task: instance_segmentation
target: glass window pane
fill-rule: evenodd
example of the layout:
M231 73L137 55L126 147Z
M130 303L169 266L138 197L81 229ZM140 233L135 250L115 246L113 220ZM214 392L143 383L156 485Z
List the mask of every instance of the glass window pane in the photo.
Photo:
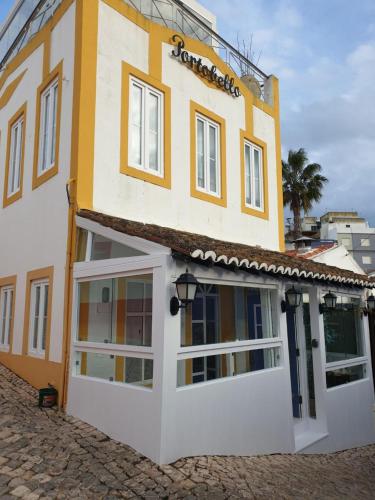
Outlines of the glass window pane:
M143 320L142 316L128 316L126 320L126 344L131 345L136 345L140 346L143 345Z
M359 305L359 300L349 301L347 297L338 297L337 307L333 310L325 310L323 315L324 321L325 340L326 348L326 359L327 363L355 358L363 355L362 336L362 332Z
M142 381L142 359L134 358L127 358L125 366L125 379L128 383L132 383Z
M138 165L142 165L142 143L143 125L142 121L143 111L143 89L139 86L132 83L131 104L131 148L130 146L131 154L131 161Z
M279 312L275 310L274 290L220 285L216 286L206 285L201 285L191 308L188 312L184 310L181 311L181 345L193 345L230 342L237 340L252 340L278 337L277 321Z
M366 376L366 369L365 365L359 365L357 366L353 366L340 369L330 370L326 372L326 378L327 388L330 388L345 384L359 380Z
M38 345L38 338L39 322L40 300L41 291L41 287L42 286L38 285L33 288L34 290L35 297L34 314L34 318L33 339L33 349L37 349Z
M77 329L79 341L86 342L111 343L144 346L150 346L152 337L152 275L141 275L137 276L97 280L79 283L78 325Z
M135 256L146 255L146 254L133 248L127 246L117 242L109 239L97 234L93 234L92 242L91 255L91 260L102 260L116 258L131 257ZM82 253L84 259L86 255L86 251Z
M177 385L182 386L225 377L230 377L266 369L274 368L280 366L280 347L272 348L258 349L219 355L180 360L177 361L178 377Z
M144 312L144 282L129 281L127 285L127 313Z
M204 324L200 322L194 322L192 326L192 345L201 345L205 343L204 340Z
M146 346L151 346L152 344L152 316L150 315L145 317L144 326L144 334L143 345Z
M77 359L76 368L76 375L99 378L107 381L138 385L148 388L152 388L153 384L153 360L129 357L116 356L112 355L95 353L76 352Z
M41 156L40 171L42 172L48 168L48 164L47 163L48 159L49 137L49 131L50 125L49 121L50 109L50 92L48 91L42 99L43 104L43 108L42 113L43 113L42 122L42 126L41 145L42 143L41 152Z
M149 168L158 172L159 168L159 98L156 94L149 93L149 101L148 99L149 107Z
M44 291L44 298L43 319L42 340L42 344L41 346L42 350L45 350L46 344L47 321L48 319L48 296L49 286L45 284Z
M50 156L50 165L54 165L55 161L56 138L56 127L57 115L58 93L58 87L55 83L55 85L52 90L52 109L51 132L51 140L52 142Z
M202 120L198 118L197 123L197 158L198 170L198 187L205 188L205 155L204 132L204 124Z
M259 150L255 149L254 150L254 174L255 206L258 208L262 207L261 206L261 173L260 168L261 170L260 159L260 154Z
M252 199L251 188L252 190L251 181L251 149L249 145L245 145L245 190L246 204L252 205Z
M209 125L209 157L210 179L210 191L214 193L218 193L217 178L217 131L215 127Z
M6 327L6 323L7 315L6 316L7 308L8 294L6 290L2 290L1 297L1 317L0 315L1 322L0 326L1 330L0 331L1 335L0 340L1 344L5 344Z
M197 320L202 320L203 318L203 299L201 295L200 296L199 291L198 291L195 299L192 304L192 318L194 321Z

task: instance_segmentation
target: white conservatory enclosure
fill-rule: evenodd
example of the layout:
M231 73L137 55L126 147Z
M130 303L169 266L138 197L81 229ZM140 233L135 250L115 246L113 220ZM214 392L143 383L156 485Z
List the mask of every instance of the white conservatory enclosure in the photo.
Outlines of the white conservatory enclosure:
M159 463L168 463L184 456L207 454L245 455L280 452L328 452L375 442L374 399L364 287L374 285L353 273L253 247L228 243L189 233L124 220L84 210L77 217L79 232L74 278L75 282L68 412L95 426L112 437L129 445ZM199 282L193 304L173 310L170 299L176 295L175 281L187 270Z

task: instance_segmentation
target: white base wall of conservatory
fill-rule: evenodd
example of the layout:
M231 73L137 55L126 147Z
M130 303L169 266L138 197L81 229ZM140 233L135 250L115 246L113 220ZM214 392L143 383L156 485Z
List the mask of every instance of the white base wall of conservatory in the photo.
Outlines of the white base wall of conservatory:
M288 373L283 367L266 371L187 387L168 394L168 407L164 409L164 416L162 422L160 395L147 390L81 377L72 377L70 384L68 414L75 416L99 429L110 437L130 446L159 464L171 463L183 457L202 455L225 455L246 456L275 453L293 453L295 449L293 421L291 409ZM368 379L327 391L326 409L328 436L299 451L303 453L328 453L375 443L374 399L371 391L373 386Z
M162 462L173 462L181 457L196 455L250 455L276 453L289 453L294 451L294 443L289 374L285 368L276 368L260 372L186 387L168 395L168 407L163 424L165 431L163 439L165 447L162 453Z
M303 453L319 453L334 452L350 448L362 446L375 443L375 415L373 386L371 378L332 388L326 392L325 412L326 410L328 434L327 437L312 445L302 450Z
M68 414L78 418L95 427L110 437L128 445L158 463L160 462L160 436L161 426L160 395L150 390L141 388L127 387L123 384L79 377L71 377L69 389L69 398L67 410Z

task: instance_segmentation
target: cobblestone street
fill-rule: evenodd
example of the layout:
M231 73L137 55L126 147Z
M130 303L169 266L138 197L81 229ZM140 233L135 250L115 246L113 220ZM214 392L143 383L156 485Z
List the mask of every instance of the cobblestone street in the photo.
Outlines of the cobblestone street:
M30 386L0 365L0 499L23 498L30 500L41 498L77 499L144 498L151 499L166 498L207 499L218 500L227 498L282 499L290 498L297 499L375 499L375 445L327 456L279 455L246 458L203 457L183 459L170 466L159 467L127 446L115 442L93 428L54 409L40 409L36 406L37 394Z

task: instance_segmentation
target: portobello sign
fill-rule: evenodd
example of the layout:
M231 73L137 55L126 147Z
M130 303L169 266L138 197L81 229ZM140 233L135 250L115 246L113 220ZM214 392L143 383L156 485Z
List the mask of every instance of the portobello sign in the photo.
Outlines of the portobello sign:
M209 67L203 63L201 58L198 59L185 50L185 43L181 36L174 34L172 40L176 45L175 49L172 52L172 56L181 60L182 63L189 67L200 76L215 84L224 91L237 98L241 96L241 94L238 86L235 86L235 82L234 78L227 74L223 76L217 73L217 67L213 65Z

